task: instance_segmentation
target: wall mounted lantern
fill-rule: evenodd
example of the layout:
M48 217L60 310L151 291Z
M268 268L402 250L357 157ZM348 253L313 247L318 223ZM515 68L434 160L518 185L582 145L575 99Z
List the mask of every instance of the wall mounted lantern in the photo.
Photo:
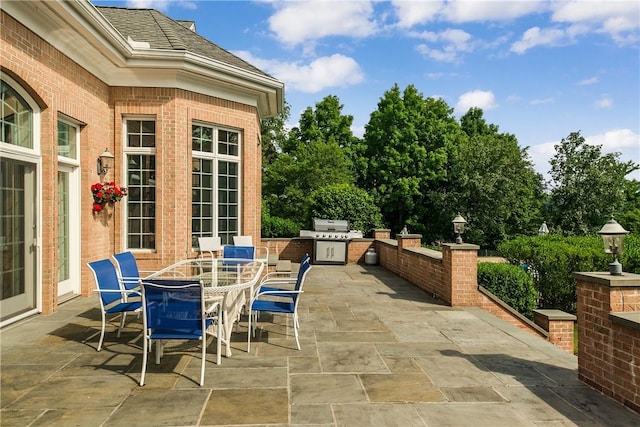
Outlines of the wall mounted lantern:
M622 227L619 223L612 218L612 219L607 222L598 233L603 239L605 253L613 255L614 261L609 264L610 275L622 275L622 264L619 263L617 258L619 254L622 254L623 250L623 244L624 238L629 232Z
M456 241L457 244L461 244L464 242L463 241L460 235L464 233L465 224L468 222L459 214L452 220L454 232L455 233L457 234Z
M113 166L113 162L115 158L113 154L109 152L108 148L105 148L105 151L98 157L97 162L97 175L104 176Z

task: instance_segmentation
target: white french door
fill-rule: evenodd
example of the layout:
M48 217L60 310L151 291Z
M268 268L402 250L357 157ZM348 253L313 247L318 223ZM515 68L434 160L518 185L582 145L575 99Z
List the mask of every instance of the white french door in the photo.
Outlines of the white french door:
M77 167L59 165L58 178L58 214L57 229L58 251L58 265L57 272L59 301L63 301L80 293L80 256L79 251L80 243L79 192Z

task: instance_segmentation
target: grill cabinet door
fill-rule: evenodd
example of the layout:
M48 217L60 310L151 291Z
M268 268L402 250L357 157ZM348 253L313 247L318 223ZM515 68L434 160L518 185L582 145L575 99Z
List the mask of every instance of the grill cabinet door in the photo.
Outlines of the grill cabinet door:
M316 240L314 253L315 257L315 262L319 264L346 264L347 254L347 241L336 241Z

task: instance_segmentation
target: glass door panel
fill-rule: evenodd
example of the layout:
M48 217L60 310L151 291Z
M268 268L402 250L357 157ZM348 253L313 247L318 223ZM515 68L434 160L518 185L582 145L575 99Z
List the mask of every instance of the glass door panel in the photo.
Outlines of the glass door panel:
M69 297L79 294L79 288L80 280L77 266L79 255L76 249L80 244L78 240L79 233L77 229L80 220L74 219L76 212L75 195L78 191L73 191L74 185L74 178L73 168L63 166L59 164L58 183L58 222L57 226L58 232L58 269L57 273L58 281L58 295L63 300Z
M0 159L0 254L1 258L0 273L0 310L2 322L19 314L36 308L36 259L37 255L36 238L35 194L36 188L35 169L34 165L9 159Z

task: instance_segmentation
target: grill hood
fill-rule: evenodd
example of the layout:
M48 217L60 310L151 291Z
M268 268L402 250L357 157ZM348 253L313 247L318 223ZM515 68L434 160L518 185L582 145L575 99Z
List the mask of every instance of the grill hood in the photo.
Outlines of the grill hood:
M344 220L335 220L323 219L313 218L313 227L314 231L328 231L349 232L349 226L348 221Z

